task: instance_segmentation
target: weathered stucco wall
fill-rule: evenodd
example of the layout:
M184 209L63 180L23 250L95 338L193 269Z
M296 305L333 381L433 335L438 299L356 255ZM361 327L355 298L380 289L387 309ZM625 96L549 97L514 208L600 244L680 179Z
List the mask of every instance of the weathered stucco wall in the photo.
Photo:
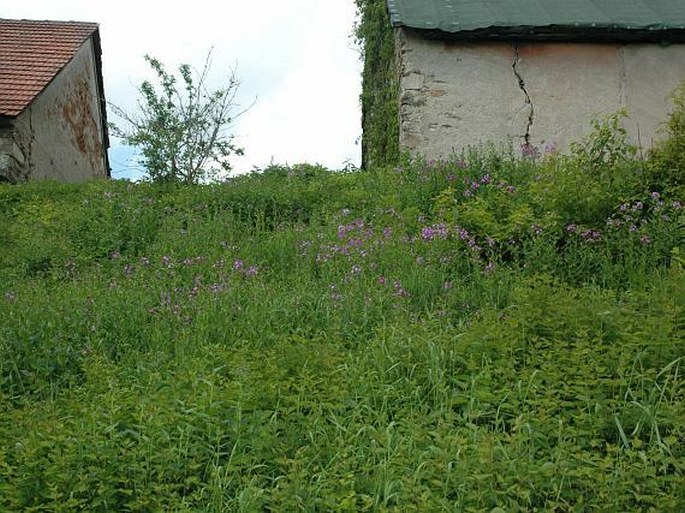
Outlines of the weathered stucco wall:
M397 38L400 60L400 144L402 148L434 158L445 156L469 146L488 142L503 143L510 141L517 147L527 141L537 146L553 144L562 151L589 131L591 118L599 114L611 114L625 107L630 117L625 124L632 143L648 149L658 137L658 128L667 118L671 106L668 96L685 77L685 45L545 43L477 42L449 42L426 39L414 31L398 28Z
M12 182L22 181L20 161L21 156L14 142L14 131L11 125L10 126L0 126L0 182Z
M31 179L53 179L63 181L78 181L107 176L107 168L103 138L100 93L98 89L94 51L91 38L78 51L74 57L45 89L16 119L14 126L14 141L22 156L25 174Z

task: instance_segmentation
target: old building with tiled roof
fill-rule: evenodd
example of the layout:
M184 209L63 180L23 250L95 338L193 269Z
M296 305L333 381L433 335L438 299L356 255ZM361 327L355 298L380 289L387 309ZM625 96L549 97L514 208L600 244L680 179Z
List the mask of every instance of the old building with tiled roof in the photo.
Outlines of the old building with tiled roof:
M368 164L391 160L402 150L437 158L488 142L512 142L515 148L554 147L565 151L571 142L582 138L591 128L591 118L625 110L629 116L624 123L631 142L647 150L661 135L658 128L667 118L672 105L668 96L685 78L685 2L681 0L407 0L364 0L360 3L376 6L365 10L367 15L385 12L381 26L388 36L365 48L366 67L362 103L364 122L363 153Z
M52 179L62 181L73 181L110 177L107 155L108 142L105 101L102 76L100 37L97 24L80 22L40 21L0 19L0 181L16 182L39 179Z

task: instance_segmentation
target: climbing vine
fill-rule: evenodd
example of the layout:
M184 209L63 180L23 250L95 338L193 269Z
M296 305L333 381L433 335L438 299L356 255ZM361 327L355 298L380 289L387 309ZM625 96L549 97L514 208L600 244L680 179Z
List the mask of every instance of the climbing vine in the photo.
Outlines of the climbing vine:
M362 50L364 62L361 99L362 111L362 167L367 168L395 164L399 157L399 78L396 64L394 35L389 16L386 0L355 0L359 13L359 18L355 33Z

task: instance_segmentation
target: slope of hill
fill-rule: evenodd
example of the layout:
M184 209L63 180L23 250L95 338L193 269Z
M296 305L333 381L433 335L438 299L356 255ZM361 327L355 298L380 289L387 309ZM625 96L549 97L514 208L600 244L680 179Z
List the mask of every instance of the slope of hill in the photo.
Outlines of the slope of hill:
M680 153L672 144L647 162L634 159L613 119L602 125L568 157L551 154L520 159L497 151L481 151L440 162L406 161L396 169L335 173L313 166L275 167L221 184L185 188L116 182L75 185L39 184L0 188L0 507L7 511L684 511L685 430L683 230L682 189L669 167Z

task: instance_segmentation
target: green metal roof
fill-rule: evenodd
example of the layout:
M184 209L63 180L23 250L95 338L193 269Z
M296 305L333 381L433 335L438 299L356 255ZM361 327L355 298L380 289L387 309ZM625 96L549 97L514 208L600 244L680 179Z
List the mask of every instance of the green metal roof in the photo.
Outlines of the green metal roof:
M612 31L623 33L634 32L659 34L666 32L685 33L685 0L387 0L391 19L393 25L458 35L465 32L497 33L513 35L549 34Z

